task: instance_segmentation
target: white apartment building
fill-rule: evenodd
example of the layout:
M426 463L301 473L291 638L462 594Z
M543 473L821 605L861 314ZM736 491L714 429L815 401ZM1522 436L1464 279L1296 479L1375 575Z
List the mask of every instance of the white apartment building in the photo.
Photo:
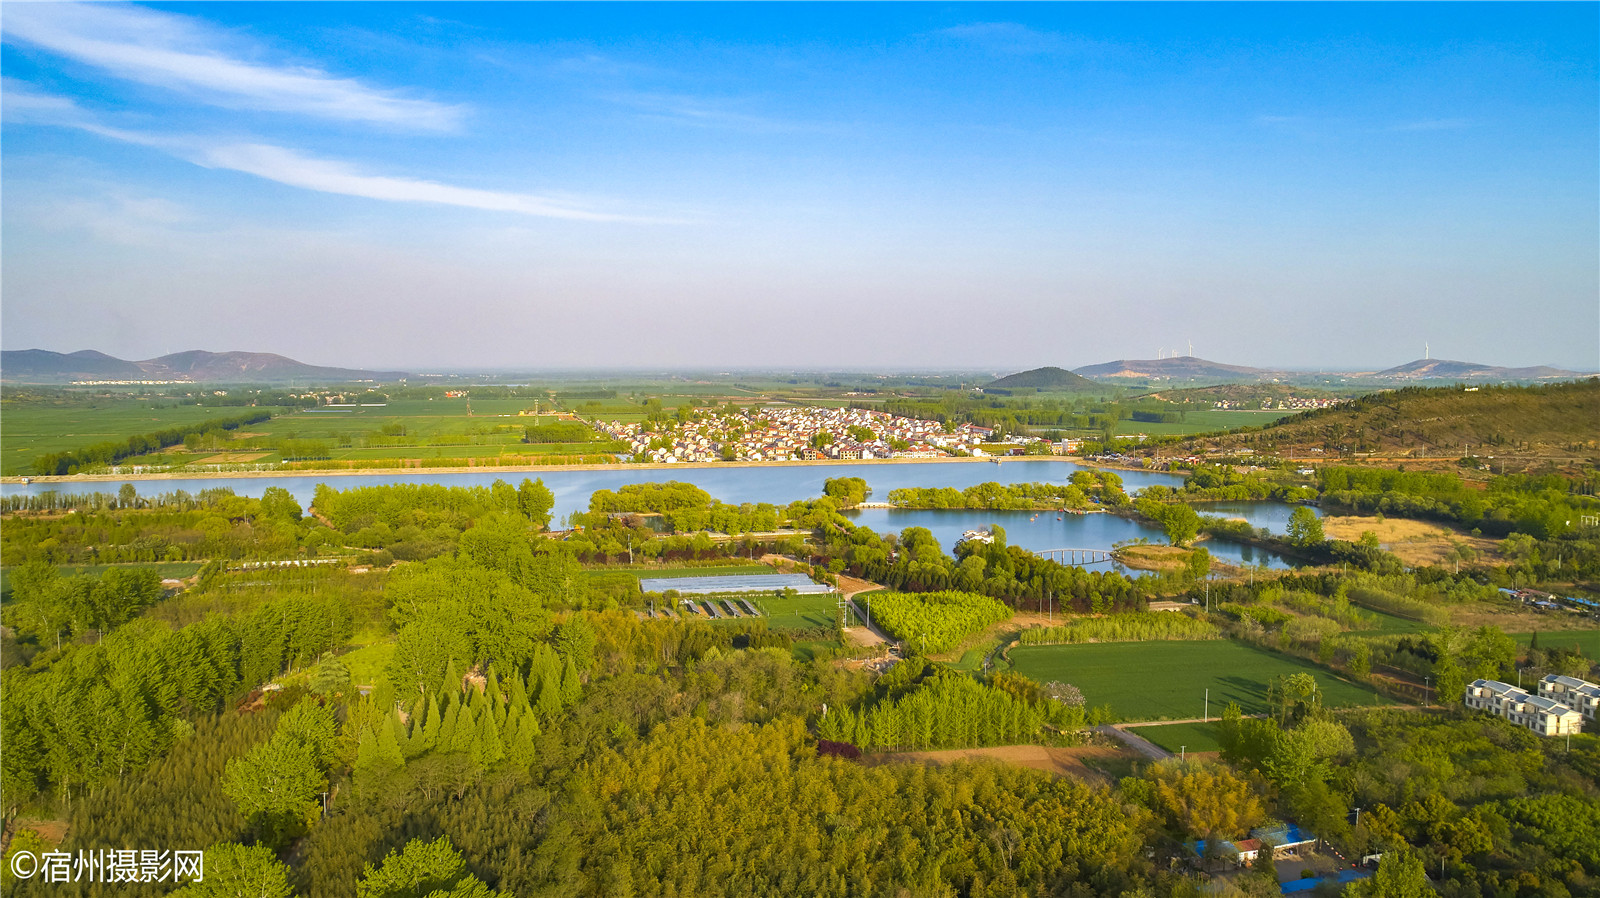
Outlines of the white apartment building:
M1559 702L1581 713L1583 717L1592 722L1596 720L1596 716L1600 711L1600 686L1581 679L1552 674L1545 677L1538 685L1539 694L1548 699Z
M1517 687L1503 682L1478 679L1467 687L1464 700L1467 707L1494 713L1539 735L1564 735L1581 732L1583 715L1562 703L1549 698L1532 695Z

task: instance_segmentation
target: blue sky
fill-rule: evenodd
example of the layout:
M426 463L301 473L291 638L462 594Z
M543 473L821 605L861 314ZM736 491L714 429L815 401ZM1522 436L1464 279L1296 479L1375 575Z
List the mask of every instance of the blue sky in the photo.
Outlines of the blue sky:
M1185 349L1221 362L1306 368L1387 368L1423 354L1496 364L1600 368L1600 7L1595 4L426 4L6 4L0 18L4 156L0 338L6 348L95 349L137 359L193 348L274 351L315 363L395 367L772 366L890 368L1076 366Z

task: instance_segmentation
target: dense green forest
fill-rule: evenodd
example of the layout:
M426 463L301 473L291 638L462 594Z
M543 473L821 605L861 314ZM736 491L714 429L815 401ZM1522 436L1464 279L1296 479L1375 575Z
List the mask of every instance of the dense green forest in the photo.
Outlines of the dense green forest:
M7 509L0 775L9 850L204 849L207 881L183 886L183 895L1037 895L1268 894L1268 870L1207 879L1182 846L1194 838L1240 838L1264 820L1296 820L1347 852L1390 851L1384 878L1411 878L1424 860L1446 896L1592 894L1599 883L1600 740L1586 734L1565 745L1457 708L1330 712L1300 674L1266 683L1268 718L1224 717L1221 760L1121 761L1111 774L1080 780L982 760L942 766L884 759L884 753L1029 744L1069 751L1095 741L1088 727L1112 718L1068 682L1036 682L1006 669L964 669L911 652L874 674L831 632L770 630L766 622L647 619L604 564L711 564L750 547L671 534L640 523L638 516L717 512L717 500L683 484L647 485L597 497L575 533L550 533L551 493L531 479L518 486L319 488L309 509L280 489L253 500L222 491L148 498L119 494L14 504ZM1059 627L1023 629L1021 642L1067 652L1080 642L1229 638L1389 690L1392 703L1417 702L1404 683L1426 675L1432 694L1458 693L1472 677L1561 672L1592 676L1593 659L1549 636L1524 646L1493 626L1450 626L1455 609L1494 606L1499 583L1595 566L1590 531L1517 537L1510 568L1302 573L1213 583L1189 613L1141 612L1150 598L1199 599L1197 580L1086 572L1008 545L1002 528L947 555L926 529L879 535L839 514L866 486L840 481L825 496L769 511L794 534L762 543L821 580L846 571L897 591L872 594L874 617L913 649L940 652L1044 604L1066 617ZM10 880L6 894L158 895L174 885ZM140 563L190 559L199 570L175 585ZM1072 488L1121 489L1106 475Z

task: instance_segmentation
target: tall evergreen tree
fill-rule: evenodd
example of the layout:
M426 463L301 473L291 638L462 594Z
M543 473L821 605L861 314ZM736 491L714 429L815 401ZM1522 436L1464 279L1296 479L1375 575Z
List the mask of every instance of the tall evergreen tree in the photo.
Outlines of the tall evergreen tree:
M563 707L570 707L576 704L581 697L581 687L578 670L572 657L568 657L561 675L560 686L560 699Z
M442 753L452 752L462 711L460 703L452 703L444 713L443 719L434 742L433 750Z

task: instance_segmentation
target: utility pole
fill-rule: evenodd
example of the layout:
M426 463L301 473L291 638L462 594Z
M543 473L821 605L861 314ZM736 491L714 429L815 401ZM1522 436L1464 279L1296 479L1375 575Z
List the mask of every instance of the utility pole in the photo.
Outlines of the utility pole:
M1186 745L1180 745L1180 761L1186 760Z
M1209 722L1209 689L1208 686L1205 690L1205 701L1203 717L1203 722Z

